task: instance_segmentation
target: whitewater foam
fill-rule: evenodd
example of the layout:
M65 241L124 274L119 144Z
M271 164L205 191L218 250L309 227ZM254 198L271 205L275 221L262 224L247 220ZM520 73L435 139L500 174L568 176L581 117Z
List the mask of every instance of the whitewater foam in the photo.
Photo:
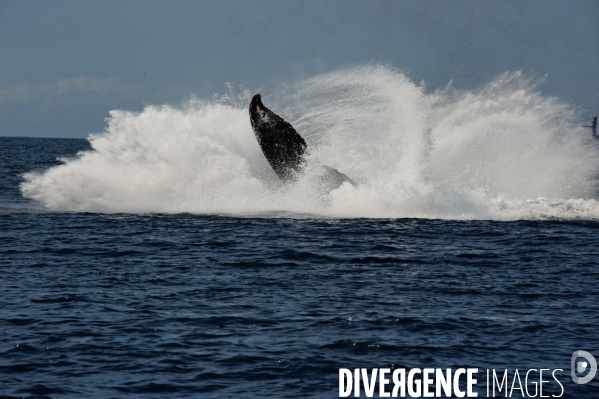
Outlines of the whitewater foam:
M262 92L265 104L292 124L310 145L309 164L305 177L291 187L282 187L262 154L251 129L247 108L252 93L244 90L207 101L192 98L183 106L148 106L141 112L111 111L106 132L89 136L93 149L44 172L26 174L21 192L52 210L102 212L188 212L206 214L256 215L261 214L309 214L330 217L415 217L461 219L598 218L597 185L598 147L577 122L575 107L542 95L538 89L539 79L524 76L519 72L505 73L477 91L462 91L450 86L430 93L400 72L377 64L334 72ZM338 169L359 183L357 188L347 183L324 196L314 184L313 166L322 164Z

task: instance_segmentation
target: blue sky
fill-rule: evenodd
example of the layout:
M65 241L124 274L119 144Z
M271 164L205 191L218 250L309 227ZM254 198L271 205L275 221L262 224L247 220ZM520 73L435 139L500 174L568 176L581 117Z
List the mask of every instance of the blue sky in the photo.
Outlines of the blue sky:
M599 112L599 1L508 1L486 2L464 1L254 1L157 1L149 0L111 1L0 1L0 136L81 137L103 130L110 109L140 110L147 104L179 104L192 94L200 98L211 98L213 93L223 93L225 81L254 91L340 68L372 62L382 62L404 71L416 82L426 81L429 88L443 87L451 80L456 88L473 89L507 70L522 70L528 74L548 75L541 91L580 108L582 122Z

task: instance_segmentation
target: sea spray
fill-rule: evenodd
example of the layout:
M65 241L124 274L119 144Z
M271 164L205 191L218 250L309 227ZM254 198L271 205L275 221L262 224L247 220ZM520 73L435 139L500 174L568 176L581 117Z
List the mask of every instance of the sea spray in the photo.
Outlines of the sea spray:
M575 108L538 92L539 79L524 76L519 72L505 73L477 91L462 91L450 86L430 93L393 68L370 65L320 75L303 81L262 91L264 104L291 123L309 144L309 164L335 167L359 183L357 187L346 184L329 193L319 192L311 182L313 178L310 166L305 177L289 188L281 185L264 158L251 130L247 108L252 93L243 91L206 101L192 99L183 106L148 106L141 112L111 111L106 132L89 136L93 150L41 173L26 173L22 193L53 210L102 212L182 212L242 215L316 215L332 217L413 217L467 219L491 219L599 217L596 188L599 157L597 145L577 122Z

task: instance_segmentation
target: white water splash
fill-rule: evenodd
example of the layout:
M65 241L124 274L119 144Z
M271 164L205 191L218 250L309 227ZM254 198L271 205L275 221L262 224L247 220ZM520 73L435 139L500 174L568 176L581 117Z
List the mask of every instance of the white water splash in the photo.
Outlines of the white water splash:
M246 92L209 101L191 100L185 107L148 107L141 113L111 111L106 133L89 136L93 149L42 173L28 173L22 186L23 194L54 210L105 212L185 212L241 215L272 214L279 212L337 217L417 217L459 219L599 218L596 178L599 161L599 150L587 131L577 123L574 108L538 93L537 82L518 73L506 73L478 91L460 91L449 87L429 94L402 74L385 66L366 66L322 75L262 94L265 105L290 122L309 144L311 165L325 164L341 171L359 183L357 188L346 183L323 198L313 184L311 168L297 184L286 188L279 186L255 139L249 121L247 106L252 93Z

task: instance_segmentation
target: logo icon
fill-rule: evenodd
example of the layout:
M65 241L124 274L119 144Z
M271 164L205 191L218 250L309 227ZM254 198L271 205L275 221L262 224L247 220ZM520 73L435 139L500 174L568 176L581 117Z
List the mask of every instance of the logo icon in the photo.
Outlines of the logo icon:
M594 357L590 353L583 350L577 350L572 354L571 361L571 376L574 383L579 384L585 384L589 382L593 379L596 374L597 370L597 363ZM585 372L589 367L590 365L590 369L587 375L583 377L578 377L576 373L580 374Z

